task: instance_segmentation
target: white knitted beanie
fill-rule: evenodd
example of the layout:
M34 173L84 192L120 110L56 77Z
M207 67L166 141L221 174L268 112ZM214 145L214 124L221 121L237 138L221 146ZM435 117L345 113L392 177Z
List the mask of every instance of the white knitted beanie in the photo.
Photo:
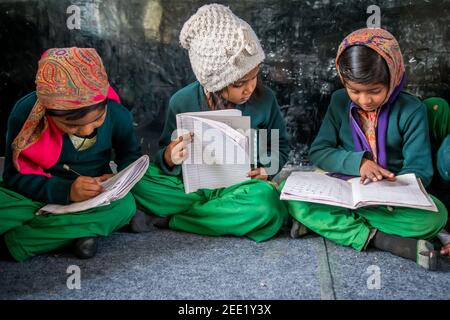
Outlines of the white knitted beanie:
M187 49L194 74L202 86L209 92L216 92L237 81L247 74L265 59L265 54L255 33L248 23L237 17L229 8L219 4L209 4L201 7L184 25L180 34L180 42L183 48Z

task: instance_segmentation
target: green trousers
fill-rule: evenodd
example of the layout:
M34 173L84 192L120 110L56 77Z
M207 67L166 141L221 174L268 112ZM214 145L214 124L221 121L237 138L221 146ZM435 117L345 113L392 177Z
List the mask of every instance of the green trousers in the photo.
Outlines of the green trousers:
M92 209L77 213L57 215L36 216L35 212L45 204L33 201L13 191L6 189L0 180L0 234L4 234L7 247L12 256L18 261L22 261L35 255L54 250L71 244L74 239L85 237L107 236L128 223L136 212L136 205L133 197L130 193L122 199L114 202L109 205Z
M350 246L359 251L363 250L367 241L371 229L377 229L385 233L405 237L424 239L429 239L434 237L447 224L447 211L445 207L438 199L433 197L433 199L439 211L435 212L402 207L393 207L389 209L385 206L369 207L352 210L335 206L297 201L286 201L289 212L294 218L316 233L341 245Z
M189 194L185 193L181 177L165 175L156 165L151 164L146 174L137 185L133 188L132 192L139 207L150 213L160 216L171 216L169 225L171 229L212 236L230 235L239 236L246 236L255 241L264 241L274 236L286 221L288 214L284 203L278 199L280 194L274 186L267 182L254 179L230 187L211 190L203 189Z

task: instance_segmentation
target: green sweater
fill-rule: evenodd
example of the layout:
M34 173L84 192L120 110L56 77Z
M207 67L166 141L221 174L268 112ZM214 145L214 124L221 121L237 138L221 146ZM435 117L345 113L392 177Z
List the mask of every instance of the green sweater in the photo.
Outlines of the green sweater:
M3 178L7 187L34 200L46 203L69 204L69 199L71 184L77 177L74 173L64 170L62 165L67 164L75 171L85 176L98 176L112 172L109 164L112 159L112 148L115 153L115 160L119 171L140 157L140 147L136 138L132 122L132 115L126 108L112 100L108 100L107 104L108 108L105 121L97 130L97 141L91 148L81 151L76 151L68 135L63 135L63 144L60 156L56 164L46 172L50 173L53 177L49 178L44 176L31 174L20 174L15 168L12 162L12 151L11 144L21 129L36 101L36 95L34 91L18 101L12 111L8 123L5 164Z
M391 107L388 119L388 125L386 137L387 169L398 175L409 173L415 173L422 181L426 187L431 181L433 172L431 151L426 108L422 102L412 95L402 91L395 102ZM318 134L311 146L309 156L313 163L323 170L349 175L359 176L360 164L365 152L355 152L349 119L349 107L350 99L345 90L341 89L333 93L330 104Z
M269 149L267 153L271 153L270 129L279 129L279 154L270 154L271 158L279 156L279 172L288 159L290 149L284 120L281 114L274 92L265 86L260 96L253 101L249 101L241 105L236 105L236 109L241 110L243 116L251 116L251 128L258 129L267 129L268 133L267 144ZM160 150L156 153L155 162L162 170L165 174L177 176L181 174L181 166L177 165L172 168L168 167L164 160L164 153L167 146L171 141L171 136L176 127L176 114L180 113L191 112L208 111L208 108L203 88L199 82L194 82L175 93L170 100L164 128L159 142ZM270 163L260 164L258 156L258 166L270 167ZM272 174L269 178L273 177Z

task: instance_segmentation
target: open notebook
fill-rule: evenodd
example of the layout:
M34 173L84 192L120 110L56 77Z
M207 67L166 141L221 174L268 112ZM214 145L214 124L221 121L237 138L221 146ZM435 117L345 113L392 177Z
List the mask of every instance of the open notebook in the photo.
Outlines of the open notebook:
M60 214L78 212L93 208L107 205L116 200L122 199L143 176L145 173L149 165L149 157L146 154L109 179L101 183L105 191L95 197L85 201L73 203L69 205L63 205L49 204L43 207L36 213L37 215L46 214Z
M242 115L241 111L236 109L229 109L225 110L176 114L178 134L190 132L194 133L193 142L188 145L188 157L182 164L182 173L185 191L187 193L194 192L199 189L214 189L233 185L249 179L246 174L250 171L250 161L252 154L250 124L250 117Z
M395 182L384 180L376 182L372 182L366 185L360 184L360 178L354 178L346 181L328 176L322 173L312 172L293 172L287 180L281 194L281 200L294 200L319 203L349 208L354 209L366 206L377 205L395 206L415 208L438 212L437 208L425 190L419 179L413 174L408 174L397 176Z

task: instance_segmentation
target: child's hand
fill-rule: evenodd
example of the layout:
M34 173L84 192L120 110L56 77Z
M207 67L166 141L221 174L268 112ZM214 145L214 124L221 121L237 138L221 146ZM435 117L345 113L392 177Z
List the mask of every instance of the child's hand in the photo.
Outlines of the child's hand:
M450 256L450 243L445 244L441 249L440 252L441 255L446 256Z
M266 170L264 169L266 168L259 168L252 170L249 172L248 172L247 176L252 178L253 179L258 179L266 181L268 180L268 175Z
M172 167L180 164L187 159L188 156L187 145L192 142L193 133L189 133L181 136L176 140L172 141L167 147L164 153L164 160L169 167Z
M87 200L92 198L100 194L103 190L103 189L96 177L95 178L84 176L80 176L72 183L70 193L70 200L73 202L78 202Z
M361 163L360 170L361 179L361 183L366 183L366 179L373 182L380 181L384 179L386 179L390 181L395 181L396 179L394 173L391 172L383 168L377 164L373 161L368 159L363 159Z
M95 178L99 183L103 182L114 176L116 174L103 174L102 176L96 177Z

